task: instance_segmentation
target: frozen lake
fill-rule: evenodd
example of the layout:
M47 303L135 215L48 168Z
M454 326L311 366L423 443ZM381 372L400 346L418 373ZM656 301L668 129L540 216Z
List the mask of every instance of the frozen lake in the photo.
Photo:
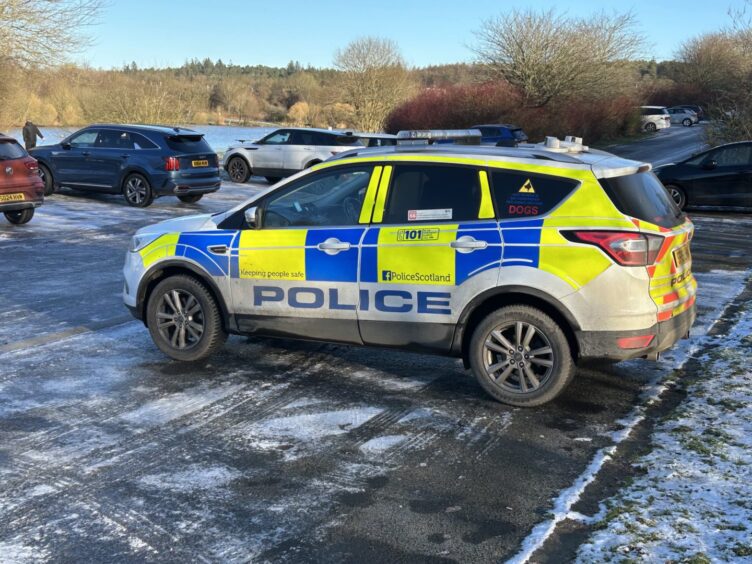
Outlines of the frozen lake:
M203 133L213 149L219 153L225 152L230 145L241 140L252 141L260 138L275 129L274 127L247 127L204 125L186 125L187 128ZM83 127L49 127L39 126L45 138L41 141L40 145L58 143L67 136ZM21 128L12 128L7 133L22 142Z

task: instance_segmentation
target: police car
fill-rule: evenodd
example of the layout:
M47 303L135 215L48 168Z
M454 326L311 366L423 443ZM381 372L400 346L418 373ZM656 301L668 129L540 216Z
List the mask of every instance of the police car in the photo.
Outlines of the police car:
M694 227L676 206L648 166L584 147L580 139L547 138L546 143L509 148L453 145L416 145L356 150L298 174L227 212L174 219L139 230L132 240L125 264L124 301L136 317L143 320L158 348L174 359L194 362L220 349L228 334L277 336L403 349L461 357L490 395L511 405L530 406L546 403L560 394L573 377L578 358L603 357L620 360L638 357L654 358L687 334L695 318L696 283L691 271L690 243Z

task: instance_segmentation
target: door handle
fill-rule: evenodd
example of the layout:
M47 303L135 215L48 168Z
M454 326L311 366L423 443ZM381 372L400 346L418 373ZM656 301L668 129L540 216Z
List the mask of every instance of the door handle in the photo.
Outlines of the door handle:
M83 151L81 154L83 155L81 156L87 157L91 155L91 153L87 151Z
M488 241L477 240L470 236L463 236L452 242L449 245L460 253L469 253L478 250L488 248Z
M318 244L317 249L322 251L329 255L335 255L340 252L348 250L351 248L351 244L348 242L342 242L335 238L329 238L323 242Z
M123 154L119 156L124 159L128 159L129 157L129 155L127 154Z
M208 249L212 254L223 255L227 253L227 246L225 245L212 245L207 247Z

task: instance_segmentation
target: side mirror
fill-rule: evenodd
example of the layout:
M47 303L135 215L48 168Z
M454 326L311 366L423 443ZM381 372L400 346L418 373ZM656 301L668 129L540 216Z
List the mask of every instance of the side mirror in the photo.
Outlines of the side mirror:
M249 228L254 229L258 228L260 224L260 211L257 206L253 206L246 209L244 213L244 217L247 224Z
M716 168L717 166L717 162L714 158L703 163L702 168L708 170L712 170Z
M71 148L71 144L67 142L63 142L62 141L61 146L64 150L70 150Z

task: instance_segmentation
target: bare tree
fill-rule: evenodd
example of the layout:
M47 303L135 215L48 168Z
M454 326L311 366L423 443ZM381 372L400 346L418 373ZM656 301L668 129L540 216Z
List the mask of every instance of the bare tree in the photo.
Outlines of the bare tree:
M377 131L382 129L385 118L394 107L409 96L413 87L412 81L396 43L390 40L372 37L363 37L352 42L344 49L335 54L334 65L341 73L341 85L345 95L343 101L350 103L355 109L354 125L361 130L370 131Z
M542 107L552 102L574 97L607 96L622 89L628 76L624 67L626 62L636 56L642 48L643 38L635 29L635 17L631 14L608 15L604 13L587 18L568 17L553 11L514 10L508 14L485 21L476 33L477 43L474 49L480 62L484 64L492 77L504 79L519 89L527 106Z
M71 53L77 52L88 44L88 39L81 33L81 29L95 22L102 5L102 0L0 0L0 63L13 64L25 67L51 66L65 61Z

